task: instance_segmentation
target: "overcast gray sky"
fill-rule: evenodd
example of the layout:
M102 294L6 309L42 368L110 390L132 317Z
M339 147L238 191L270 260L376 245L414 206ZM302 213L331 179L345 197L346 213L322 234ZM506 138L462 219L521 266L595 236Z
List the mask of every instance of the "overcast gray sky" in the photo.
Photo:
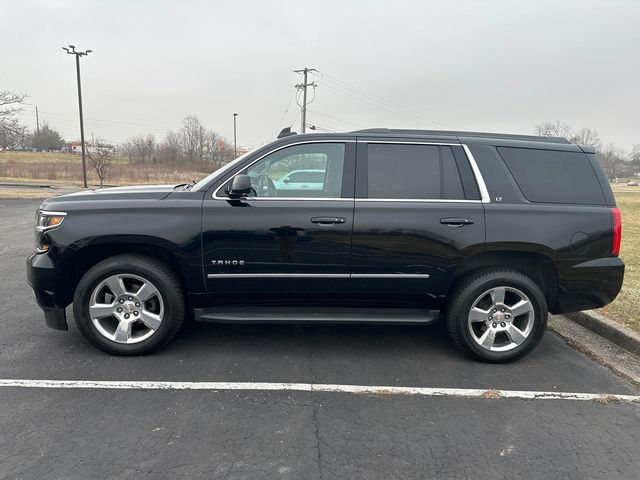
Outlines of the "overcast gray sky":
M153 133L160 140L167 130L179 128L183 116L194 114L207 126L232 137L232 113L238 112L238 143L249 147L272 140L282 127L292 125L299 131L299 110L294 101L295 68L314 67L322 73L311 78L318 84L307 122L333 130L351 130L364 127L447 128L532 134L535 125L546 120L562 120L576 127L588 126L597 129L603 142L613 141L628 149L640 141L640 0L523 1L317 1L153 1L149 0L69 1L2 1L0 89L17 89L29 95L23 118L31 126L35 126L35 104L39 107L41 118L60 130L67 139L79 138L74 60L60 49L69 43L95 52L82 59L82 79L87 133L120 142L138 133Z

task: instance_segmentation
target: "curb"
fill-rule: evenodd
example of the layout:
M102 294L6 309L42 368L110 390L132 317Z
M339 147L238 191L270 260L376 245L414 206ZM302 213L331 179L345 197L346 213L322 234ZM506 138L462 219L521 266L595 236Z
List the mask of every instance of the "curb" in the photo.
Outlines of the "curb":
M579 312L562 314L566 318L597 334L635 355L640 356L640 335L629 328L619 324L600 314L592 310Z

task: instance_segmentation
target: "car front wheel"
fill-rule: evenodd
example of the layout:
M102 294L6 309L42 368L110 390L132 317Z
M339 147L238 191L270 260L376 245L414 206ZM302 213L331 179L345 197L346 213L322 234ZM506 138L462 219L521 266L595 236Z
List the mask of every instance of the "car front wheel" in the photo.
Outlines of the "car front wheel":
M180 283L173 271L162 262L152 257L142 255L126 254L106 259L93 267L83 276L78 285L73 300L74 317L80 331L91 343L102 350L115 355L139 355L148 353L168 343L178 331L183 321L185 313L185 303Z

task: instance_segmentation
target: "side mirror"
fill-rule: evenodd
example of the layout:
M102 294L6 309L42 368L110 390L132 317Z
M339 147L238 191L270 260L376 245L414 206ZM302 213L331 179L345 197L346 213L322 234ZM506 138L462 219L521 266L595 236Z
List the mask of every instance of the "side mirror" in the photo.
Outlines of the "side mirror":
M288 177L284 179L283 182L287 184L291 182L290 178Z
M239 174L234 177L231 184L230 188L228 192L229 196L235 197L239 197L250 194L252 189L250 176L243 174Z

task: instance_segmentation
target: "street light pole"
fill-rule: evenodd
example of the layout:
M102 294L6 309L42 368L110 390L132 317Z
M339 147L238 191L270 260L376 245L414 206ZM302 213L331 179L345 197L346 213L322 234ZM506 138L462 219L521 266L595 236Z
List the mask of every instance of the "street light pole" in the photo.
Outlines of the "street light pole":
M236 121L238 114L239 113L235 113L233 114L234 126L234 158L237 158L237 146Z
M85 147L84 130L82 101L80 67L80 57L85 56L92 52L92 50L80 51L76 51L74 45L69 45L69 47L61 47L68 54L75 55L78 92L79 114L80 123L81 141L82 160L83 180L84 189L88 187L87 182L87 177L86 158Z

